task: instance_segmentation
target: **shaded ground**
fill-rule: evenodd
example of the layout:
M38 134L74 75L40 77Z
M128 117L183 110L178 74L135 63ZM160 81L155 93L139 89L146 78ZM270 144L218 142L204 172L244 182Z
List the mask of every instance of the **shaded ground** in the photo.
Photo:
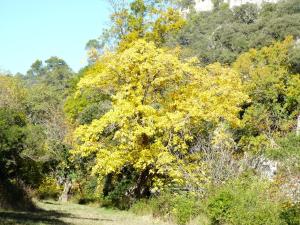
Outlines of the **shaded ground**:
M42 210L35 212L30 212L0 211L0 224L3 225L72 225L155 225L170 225L170 224L159 221L155 219L150 216L137 216L132 214L128 212L122 211L112 210L95 207L81 205L68 203L69 204L64 204L53 201L45 201L43 202L38 202L37 204Z

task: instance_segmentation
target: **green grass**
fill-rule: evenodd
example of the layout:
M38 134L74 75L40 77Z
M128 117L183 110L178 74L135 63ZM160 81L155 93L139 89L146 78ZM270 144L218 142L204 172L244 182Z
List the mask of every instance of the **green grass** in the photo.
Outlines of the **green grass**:
M126 211L121 211L109 209L101 208L94 206L90 206L67 203L65 204L53 201L44 201L40 202L37 202L37 205L41 210L34 212L0 211L0 224L7 225L47 225L51 224L60 225L126 225L172 225L169 223L160 221L154 218L149 215L143 216L138 216Z

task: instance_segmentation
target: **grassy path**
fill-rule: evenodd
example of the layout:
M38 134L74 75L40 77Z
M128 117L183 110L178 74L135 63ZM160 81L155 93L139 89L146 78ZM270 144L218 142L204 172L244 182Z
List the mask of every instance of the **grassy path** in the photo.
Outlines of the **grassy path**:
M113 210L89 206L68 203L64 204L58 202L52 201L46 201L42 202L38 202L37 205L42 209L41 211L28 213L29 212L0 211L0 224L7 225L47 225L51 224L60 225L171 225L168 223L164 223L155 219L150 216L137 216L129 212Z

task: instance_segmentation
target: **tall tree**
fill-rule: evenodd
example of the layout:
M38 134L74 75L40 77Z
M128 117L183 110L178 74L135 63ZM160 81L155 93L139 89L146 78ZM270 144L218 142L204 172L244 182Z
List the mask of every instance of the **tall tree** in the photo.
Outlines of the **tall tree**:
M149 188L160 187L168 180L172 183L199 182L204 178L205 170L197 160L201 159L199 152L192 149L196 136L208 129L213 129L222 121L232 126L239 126L238 113L241 105L247 98L242 89L241 81L236 73L231 69L221 67L218 63L205 68L199 68L194 65L195 61L181 63L176 54L155 47L154 43L148 43L144 41L138 41L130 48L120 53L106 55L88 71L78 84L78 91L86 88L95 87L112 96L112 109L98 119L94 119L91 124L83 125L77 128L74 134L78 145L73 153L83 157L95 156L96 160L93 169L94 173L101 175L118 174L126 167L132 168L139 173L135 189L136 196L141 196L145 187Z
M166 42L168 35L175 33L184 25L184 19L176 8L169 1L159 0L135 0L128 3L122 0L110 1L113 11L110 17L111 22L110 27L104 31L99 39L97 45L95 40L88 41L87 48L93 62L97 56L96 52L105 47L122 50L126 49L130 44L139 39L143 38L148 41L153 41L159 46Z

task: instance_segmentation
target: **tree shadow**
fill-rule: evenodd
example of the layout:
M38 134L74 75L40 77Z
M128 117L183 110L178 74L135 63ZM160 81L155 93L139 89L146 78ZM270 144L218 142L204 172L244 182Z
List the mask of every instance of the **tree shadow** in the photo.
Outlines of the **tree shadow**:
M33 225L37 224L54 225L72 225L72 223L68 223L61 220L61 218L67 218L83 220L90 220L92 225L92 221L115 221L110 219L93 218L89 218L77 216L70 213L66 213L60 212L53 210L48 210L36 209L36 210L28 212L29 211L0 211L0 224L3 225L16 225L14 224L23 225ZM57 203L48 202L45 204L55 204Z
M61 225L71 225L70 223L66 223L58 218L67 217L72 217L72 215L70 214L65 213L61 213L54 211L35 210L37 211L30 212L26 212L6 211L1 211L0 214L0 224L7 225L13 224L30 225L38 224Z
M77 219L84 220L99 221L110 221L111 222L116 220L108 219L95 218L87 217L73 216L69 216L68 218Z
M55 203L50 201L43 201L43 203L53 205L61 205L59 203Z

